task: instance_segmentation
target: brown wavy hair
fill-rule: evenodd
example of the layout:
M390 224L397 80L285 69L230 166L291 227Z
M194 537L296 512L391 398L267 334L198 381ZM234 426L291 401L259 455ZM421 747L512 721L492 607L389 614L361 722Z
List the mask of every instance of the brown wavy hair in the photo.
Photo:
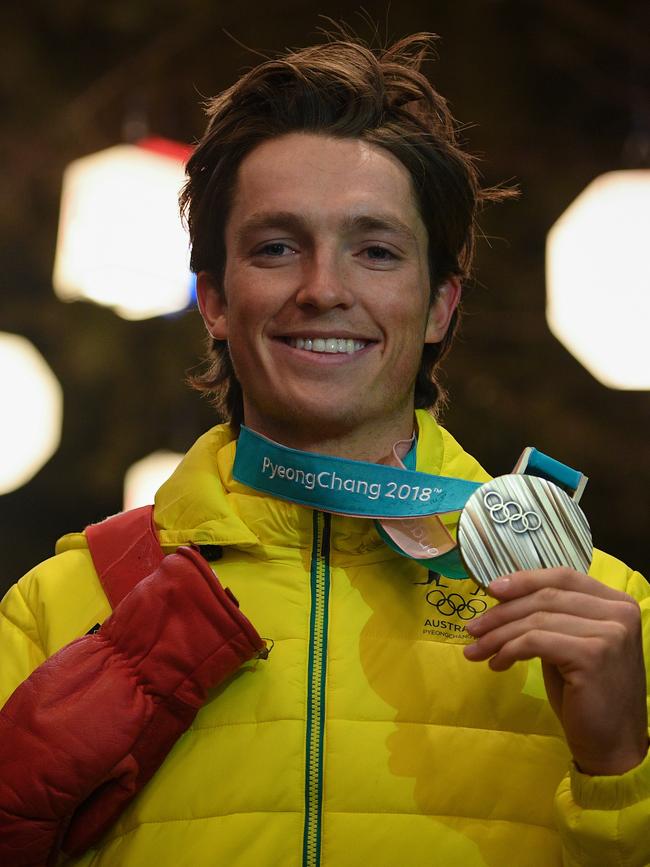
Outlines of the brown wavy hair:
M293 132L321 133L333 137L358 139L390 151L409 172L423 221L427 229L432 303L441 284L451 276L467 279L473 259L478 213L482 204L512 195L510 190L482 188L473 156L460 146L457 125L443 97L437 92L422 71L423 62L433 54L434 34L413 34L384 49L373 49L347 32L322 44L290 52L262 63L207 103L208 127L186 166L188 179L180 197L181 210L191 235L191 270L209 272L216 286L222 287L226 258L224 234L240 163L261 142ZM219 412L237 428L243 420L242 390L234 371L226 341L209 338L204 371L188 377L190 385L207 395ZM435 410L445 395L435 376L436 368L449 350L460 319L457 309L444 339L439 344L425 344L415 386L415 406Z

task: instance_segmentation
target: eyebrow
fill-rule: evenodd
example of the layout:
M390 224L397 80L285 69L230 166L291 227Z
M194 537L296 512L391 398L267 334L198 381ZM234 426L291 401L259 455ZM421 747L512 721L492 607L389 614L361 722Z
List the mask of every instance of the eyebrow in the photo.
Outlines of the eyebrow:
M351 231L379 231L390 232L401 236L411 241L416 241L415 235L411 228L406 224L393 215L382 213L374 214L350 216L345 219L344 224L346 228Z
M414 232L408 225L393 215L379 212L374 214L352 214L345 217L343 221L343 230L349 233L368 231L377 231L388 232L399 236L408 241L417 242ZM300 233L304 232L310 221L308 217L291 211L269 211L267 212L257 212L250 216L237 231L236 238L240 240L255 231L272 227Z

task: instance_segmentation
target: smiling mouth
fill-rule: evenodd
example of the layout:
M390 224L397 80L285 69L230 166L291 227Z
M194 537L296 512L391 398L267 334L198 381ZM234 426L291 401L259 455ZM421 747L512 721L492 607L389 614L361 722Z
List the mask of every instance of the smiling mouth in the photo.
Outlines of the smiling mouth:
M365 340L333 337L329 338L304 338L301 337L297 338L282 338L289 346L306 351L311 352L333 354L353 354L362 350L372 341Z

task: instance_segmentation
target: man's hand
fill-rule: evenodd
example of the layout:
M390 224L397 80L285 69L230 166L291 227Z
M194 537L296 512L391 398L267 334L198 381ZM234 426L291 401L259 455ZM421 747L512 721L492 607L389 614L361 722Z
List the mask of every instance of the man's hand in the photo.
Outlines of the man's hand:
M578 768L584 773L594 775L621 774L640 764L648 749L648 729L645 670L642 647L640 610L636 601L626 594L609 588L592 578L569 569L558 568L519 572L491 584L488 593L501 602L466 627L477 640L465 648L465 656L472 661L490 660L489 665L495 671L507 670L516 661L540 657L549 701L563 727L568 744Z

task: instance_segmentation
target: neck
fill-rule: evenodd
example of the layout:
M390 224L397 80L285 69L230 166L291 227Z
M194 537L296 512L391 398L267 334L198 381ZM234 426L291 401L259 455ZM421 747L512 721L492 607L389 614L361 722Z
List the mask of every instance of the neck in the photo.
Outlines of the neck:
M285 446L303 451L355 460L378 463L391 454L394 444L401 440L407 440L411 438L414 426L414 416L413 412L399 424L383 425L379 423L355 428L349 431L329 431L321 425L319 429L303 428L299 430L294 427L289 428L281 424L275 424L266 418L262 424L260 419L244 420L245 424L257 433Z

